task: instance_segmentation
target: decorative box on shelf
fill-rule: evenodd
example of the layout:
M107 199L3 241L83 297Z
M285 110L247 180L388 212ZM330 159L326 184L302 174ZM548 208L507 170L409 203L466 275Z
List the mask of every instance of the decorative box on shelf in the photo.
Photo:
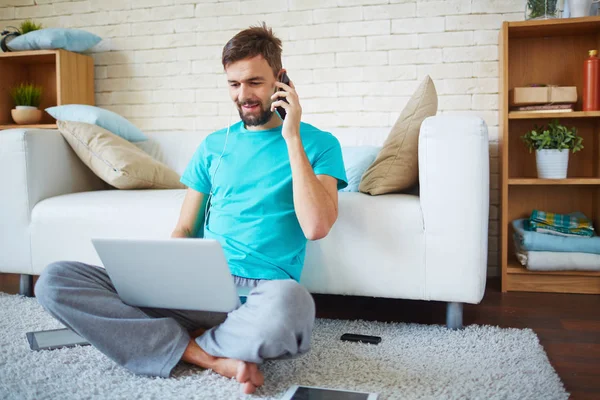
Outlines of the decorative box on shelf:
M533 105L551 103L577 103L577 87L573 86L539 85L538 86L516 87L510 91L510 104L515 106L526 105Z
M0 130L22 127L14 122L11 114L14 104L10 94L12 88L21 83L31 83L42 87L42 94L40 110L57 105L72 104L83 104L94 105L94 68L92 56L61 50L37 50L34 51L0 52ZM47 113L43 111L42 121L34 125L27 125L28 127L51 128L56 128L56 121Z

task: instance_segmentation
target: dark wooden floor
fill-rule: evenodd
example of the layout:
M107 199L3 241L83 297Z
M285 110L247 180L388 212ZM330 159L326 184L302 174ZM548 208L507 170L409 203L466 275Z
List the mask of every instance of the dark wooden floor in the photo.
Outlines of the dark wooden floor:
M563 381L572 399L600 399L600 295L580 295L513 292L501 294L498 279L490 279L488 283L485 296L481 304L475 305L465 305L464 316L465 324L493 325L502 327L529 328L535 331L547 353L552 364ZM315 295L318 316L324 318L358 319L397 322L411 322L429 324L445 324L445 304L440 302L431 302L338 296ZM18 275L0 274L0 291L7 293L18 293Z

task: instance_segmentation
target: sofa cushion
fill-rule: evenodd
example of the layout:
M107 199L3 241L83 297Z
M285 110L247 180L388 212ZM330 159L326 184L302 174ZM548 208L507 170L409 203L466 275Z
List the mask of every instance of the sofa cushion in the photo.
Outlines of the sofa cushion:
M164 163L181 175L185 170L194 153L206 136L213 132L209 130L187 131L176 131L146 131L149 140L133 143L138 147L155 159ZM390 131L389 127L338 127L325 129L334 135L340 143L342 150L346 147L359 147L368 146L381 148Z
M401 194L374 197L361 193L352 192L339 194L339 216L328 236L321 240L308 242L304 268L301 281L312 293L348 294L397 297L400 292L408 298L417 298L425 293L425 274L423 269L425 252L423 220L419 197ZM143 238L152 239L169 238L176 225L186 191L180 190L106 190L76 193L52 197L41 201L33 209L30 224L33 273L38 274L50 263L59 260L73 260L103 266L89 239L97 237Z
M144 133L128 120L120 115L107 109L95 106L82 104L68 104L46 108L45 111L57 120L81 122L97 125L131 142L140 142L148 139Z
M352 146L348 147L342 147L343 158L348 184L346 188L339 190L342 192L358 192L361 179L364 173L373 162L381 149L381 147L375 146Z
M95 237L152 239L169 238L176 225L186 191L182 189L170 190L101 190L68 194L49 198L40 202L33 208L31 218L32 264L37 274L50 262L68 259L101 265L90 239Z
M74 52L84 52L100 42L102 38L90 32L81 29L65 28L44 28L23 34L9 41L7 45L13 51L44 50L63 49Z
M402 293L404 298L411 299L424 298L426 292L425 255L425 235L422 210L419 197L405 194L391 194L384 196L372 196L362 193L339 193L339 214L336 222L327 236L321 240L308 242L304 267L301 282L312 293L372 296L398 298L397 293Z
M166 165L154 159L135 145L99 126L82 122L66 121L57 121L58 129L82 161L99 177L107 183L119 189L144 189L153 188L157 189L186 188L179 181L179 175Z
M437 94L433 82L427 75L421 84L408 102L392 129L376 159L363 175L359 188L360 192L376 195L391 193L398 193L415 185L418 180L418 140L421 124L425 118L436 115L437 109Z

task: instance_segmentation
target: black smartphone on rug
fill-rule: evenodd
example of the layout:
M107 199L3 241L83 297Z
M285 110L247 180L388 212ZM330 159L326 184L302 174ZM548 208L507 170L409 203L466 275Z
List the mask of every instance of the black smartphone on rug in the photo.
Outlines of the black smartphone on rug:
M340 340L347 341L359 342L373 344L379 344L381 341L381 337L375 336L364 335L356 334L346 333L341 336Z
M49 350L79 346L91 345L88 341L68 328L64 328L62 329L48 330L44 331L28 332L26 334L31 350L39 351L40 350Z

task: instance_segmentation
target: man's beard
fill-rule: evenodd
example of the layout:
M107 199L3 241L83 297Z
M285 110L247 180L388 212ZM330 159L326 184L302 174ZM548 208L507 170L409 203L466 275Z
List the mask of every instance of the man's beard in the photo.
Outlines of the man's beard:
M260 110L258 114L255 111L251 114L244 114L244 111L241 105L239 105L238 110L241 119L246 126L258 126L263 125L270 121L271 117L272 117L273 113L270 109L263 109L262 104L263 103L259 103Z

